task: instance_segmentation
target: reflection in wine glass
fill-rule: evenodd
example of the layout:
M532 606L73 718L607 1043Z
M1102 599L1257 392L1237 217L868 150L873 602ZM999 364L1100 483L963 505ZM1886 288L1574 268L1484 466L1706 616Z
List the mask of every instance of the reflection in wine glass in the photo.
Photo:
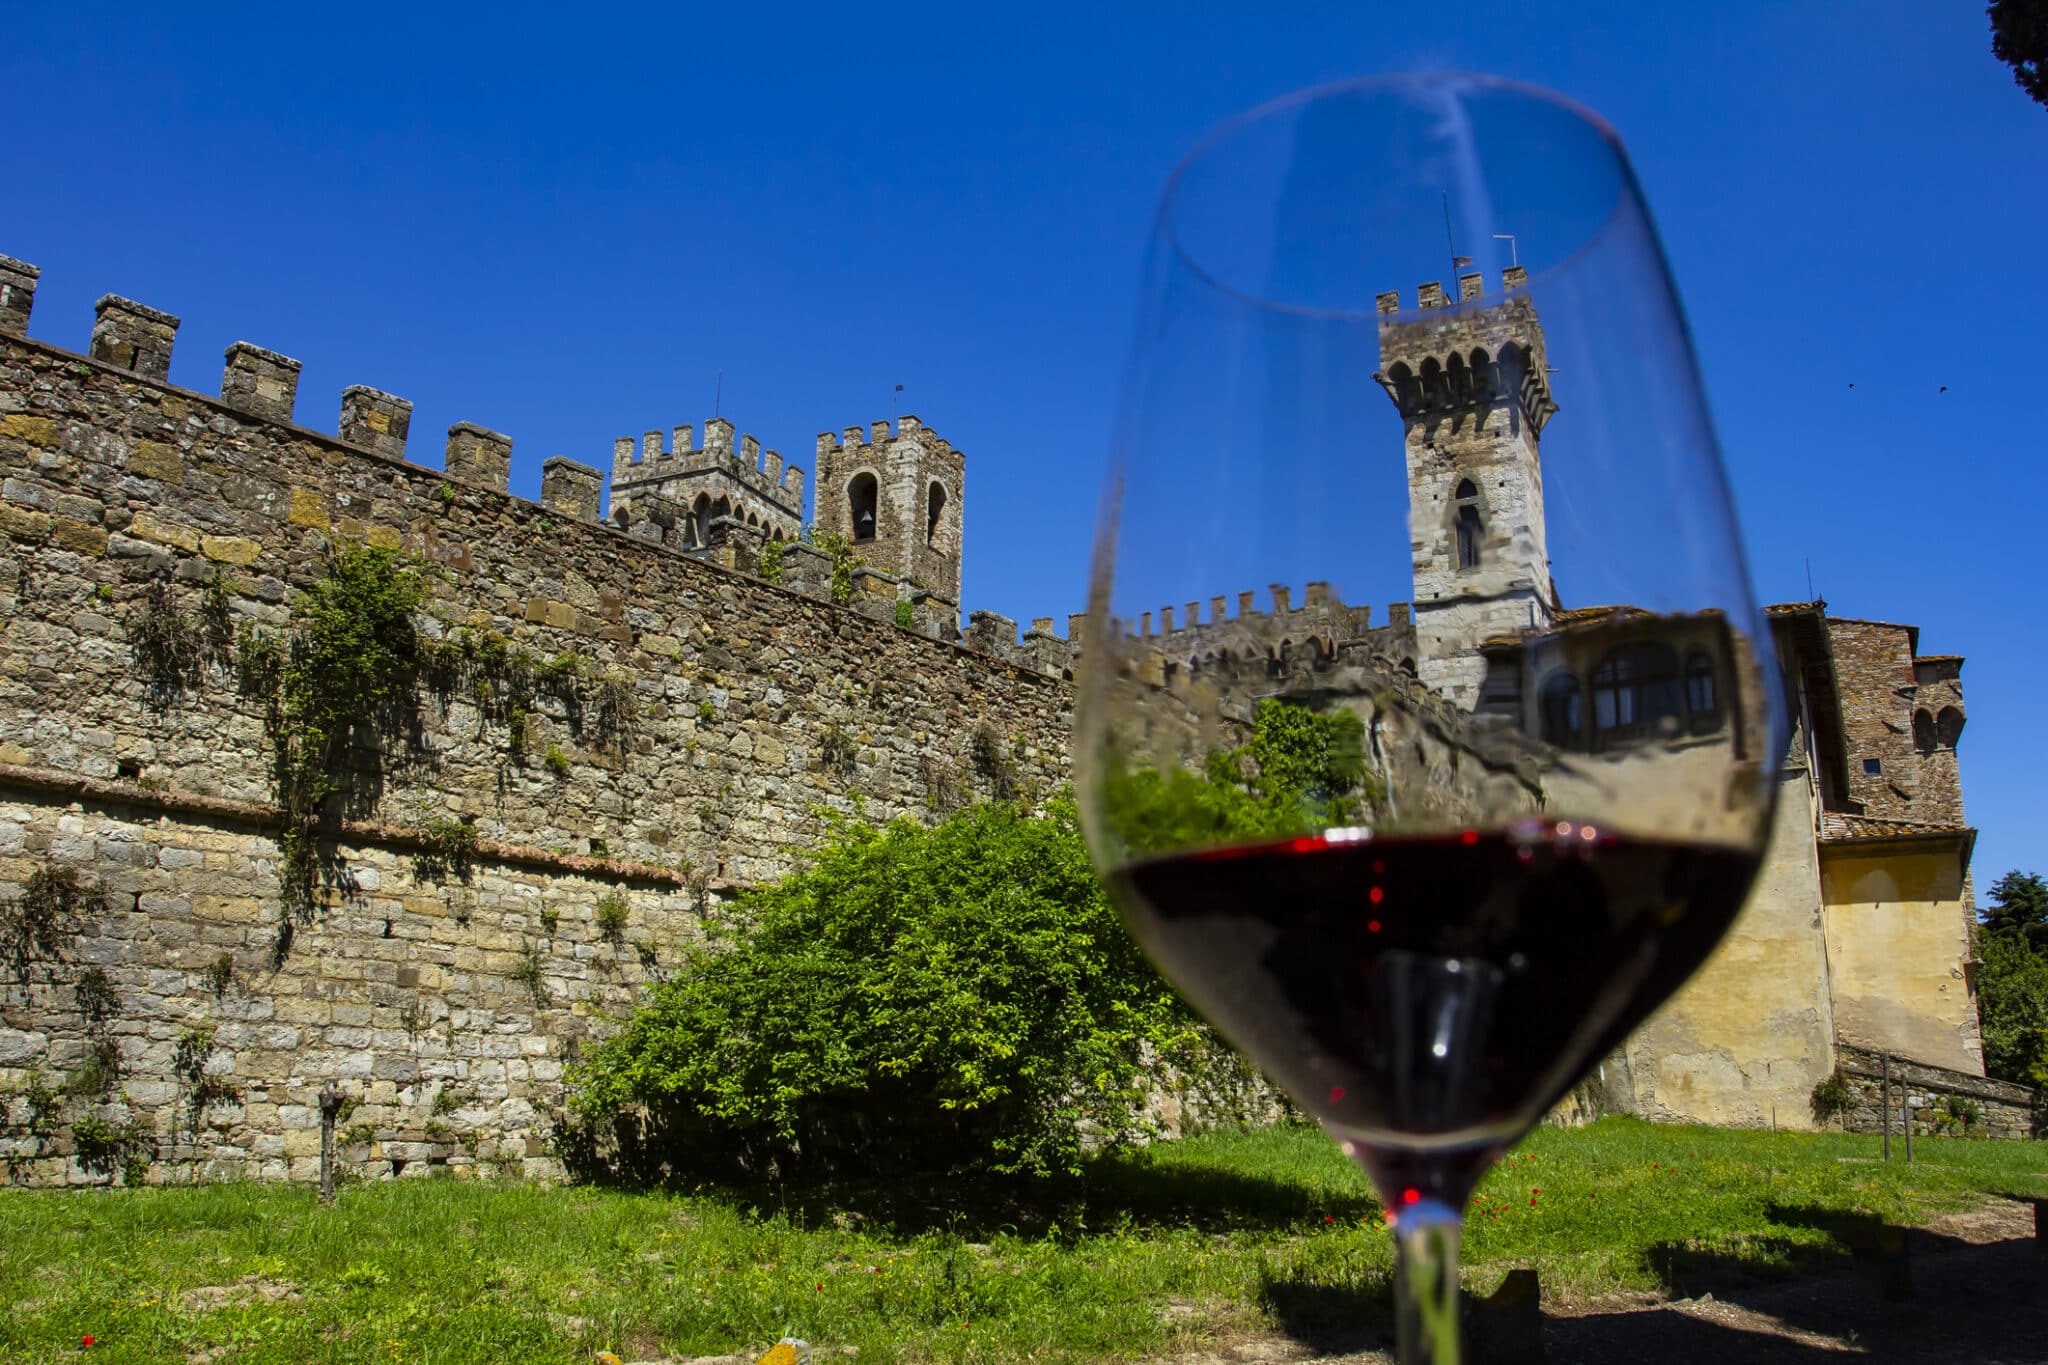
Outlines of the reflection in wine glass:
M1178 171L1162 209L1098 542L1077 748L1091 845L1135 933L1169 979L1363 1164L1400 1220L1404 1359L1453 1359L1456 1212L1487 1165L1698 966L1733 918L1753 876L1771 811L1764 756L1777 753L1771 668L1676 301L1620 146L1605 127L1545 95L1474 78L1431 76L1339 87L1273 106L1219 132ZM1444 208L1482 243L1507 211L1558 233L1555 253L1404 295L1384 284L1441 256ZM1256 611L1245 583L1274 583L1272 611ZM1379 625L1356 590L1396 603Z

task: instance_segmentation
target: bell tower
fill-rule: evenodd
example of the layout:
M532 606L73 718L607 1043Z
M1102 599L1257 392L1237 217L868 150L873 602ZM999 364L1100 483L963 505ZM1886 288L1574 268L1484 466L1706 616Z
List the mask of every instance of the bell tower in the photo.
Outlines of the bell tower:
M898 419L893 436L888 422L875 422L865 434L860 426L846 428L843 442L831 432L817 437L816 525L821 532L848 536L855 551L871 566L917 586L956 606L960 600L964 455L923 425L917 417L907 414Z
M1378 295L1380 370L1374 377L1392 399L1403 421L1408 482L1417 670L1422 680L1467 710L1475 706L1486 667L1478 647L1483 640L1548 625L1556 606L1547 555L1539 445L1544 426L1557 409L1546 378L1544 336L1526 287L1526 270L1514 266L1503 273L1504 297L1482 303L1483 278L1475 273L1459 277L1459 299L1451 301L1437 282L1421 285L1417 311L1403 316L1398 292Z

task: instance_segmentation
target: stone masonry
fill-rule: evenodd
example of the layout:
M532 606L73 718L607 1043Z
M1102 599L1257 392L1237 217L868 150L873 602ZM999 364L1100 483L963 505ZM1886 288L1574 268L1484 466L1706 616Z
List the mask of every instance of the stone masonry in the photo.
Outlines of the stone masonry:
M616 446L609 474L559 455L545 462L539 504L508 495L512 438L468 421L449 429L442 468L412 462L409 401L361 386L342 394L334 436L300 425L299 362L241 341L228 349L218 397L167 383L178 319L114 295L101 299L88 356L28 337L38 270L0 256L0 899L17 900L37 877L76 874L92 894L57 957L0 980L0 1156L15 1183L105 1183L116 1167L80 1134L116 1130L145 1179L312 1178L320 1087L333 1080L349 1098L341 1159L365 1176L558 1169L548 1142L567 1064L700 936L735 890L788 873L834 813L931 818L1002 789L1046 794L1066 782L1080 629L977 612L958 630L965 456L912 417L818 437L816 520L865 561L849 575L800 535L804 474L721 421ZM1428 285L1416 320L1382 298L1382 375L1408 429L1416 596L1380 623L1321 584L1177 606L1127 622L1129 683L1192 699L1229 681L1260 695L1331 687L1371 699L1372 760L1426 808L1472 799L1473 772L1533 810L1542 793L1522 758L1471 746L1480 642L1551 621L1536 439L1553 411L1533 309L1513 276L1501 308L1456 309ZM431 568L419 630L431 640L470 630L617 681L633 699L626 733L600 743L568 702L542 695L516 735L468 693L422 696L418 755L390 765L375 809L334 828L318 913L281 935L280 830L263 709L218 656L168 691L141 676L132 637L146 598L166 585L183 612L223 598L233 627L281 634L332 546L390 547ZM1958 658L1917 655L1911 628L1831 620L1805 656L1813 705L1832 704L1810 802L1782 806L1774 910L1737 928L1729 961L1757 967L1733 994L1705 972L1680 1045L1632 1054L1667 1116L1761 1122L1834 1064L1813 826L1861 819L1892 845L1967 849L1954 753L1963 718ZM1814 1020L1789 1087L1764 1098L1771 1061L1723 1025L1775 1010ZM436 864L436 833L454 823L476 840L472 865ZM116 999L103 1016L78 989L96 968ZM119 1083L90 1093L76 1083L111 1058ZM1686 1107L1711 1052L1715 1098Z
M846 606L833 603L828 557L793 543L779 587L728 542L688 553L599 520L602 475L571 460L549 460L541 505L507 495L510 439L468 422L450 430L445 470L408 462L410 403L363 387L344 395L337 438L295 425L297 363L243 343L230 350L219 398L165 383L174 319L128 301L104 300L91 357L25 337L33 271L8 264L0 380L0 897L18 897L37 872L76 870L96 893L62 958L0 985L0 1151L20 1182L106 1181L70 1136L87 1116L139 1136L150 1178L309 1176L320 1084L337 1079L355 1104L344 1160L368 1174L416 1174L485 1162L540 1172L563 1064L692 941L732 889L785 874L835 810L873 819L940 813L993 789L973 757L995 736L1007 784L1044 794L1068 780L1071 684L1025 665L1014 634L994 653L963 649L934 612L897 626L895 579L867 570ZM277 829L263 716L221 663L170 698L144 684L127 639L144 595L165 576L185 612L219 575L235 625L281 632L295 594L322 573L323 548L345 540L399 549L433 567L423 632L492 631L543 660L572 654L630 686L636 715L623 745L588 742L560 702L539 701L519 749L464 696L423 699L425 762L395 766L374 817L347 826L331 852L346 874L281 951ZM96 1038L74 995L80 972L102 968L119 998L109 1023L121 1082L108 1098L66 1097L52 1128L33 1097L73 1075ZM421 829L437 820L467 823L479 844L469 879L423 875ZM197 1025L214 1029L204 1066L228 1095L194 1111L175 1063L179 1039ZM609 896L624 901L624 931L607 937L597 913Z

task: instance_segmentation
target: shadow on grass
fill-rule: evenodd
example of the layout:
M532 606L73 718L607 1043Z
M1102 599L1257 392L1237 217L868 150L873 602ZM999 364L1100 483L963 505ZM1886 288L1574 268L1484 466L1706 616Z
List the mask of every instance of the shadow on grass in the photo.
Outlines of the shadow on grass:
M1343 1197L1308 1184L1214 1168L1155 1162L1142 1150L1090 1158L1079 1177L1040 1180L962 1175L903 1175L880 1179L838 1178L805 1182L753 1182L706 1189L701 1193L737 1207L782 1213L803 1226L841 1225L901 1237L947 1232L967 1241L985 1241L995 1234L1070 1239L1090 1234L1186 1228L1217 1235L1241 1231L1279 1231L1334 1220L1352 1223L1379 1207L1366 1191Z
M1284 1334L1320 1355L1347 1354L1376 1348L1391 1349L1394 1341L1392 1279L1377 1272L1354 1284L1340 1285L1298 1278L1263 1278L1256 1300Z

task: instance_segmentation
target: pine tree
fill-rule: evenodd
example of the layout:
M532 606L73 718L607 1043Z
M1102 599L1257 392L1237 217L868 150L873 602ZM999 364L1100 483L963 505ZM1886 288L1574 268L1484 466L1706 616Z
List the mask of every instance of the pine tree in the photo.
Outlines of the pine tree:
M2014 870L2003 875L1990 890L1991 905L1982 918L1986 932L2020 938L2037 950L2048 950L2048 883L2039 874Z

